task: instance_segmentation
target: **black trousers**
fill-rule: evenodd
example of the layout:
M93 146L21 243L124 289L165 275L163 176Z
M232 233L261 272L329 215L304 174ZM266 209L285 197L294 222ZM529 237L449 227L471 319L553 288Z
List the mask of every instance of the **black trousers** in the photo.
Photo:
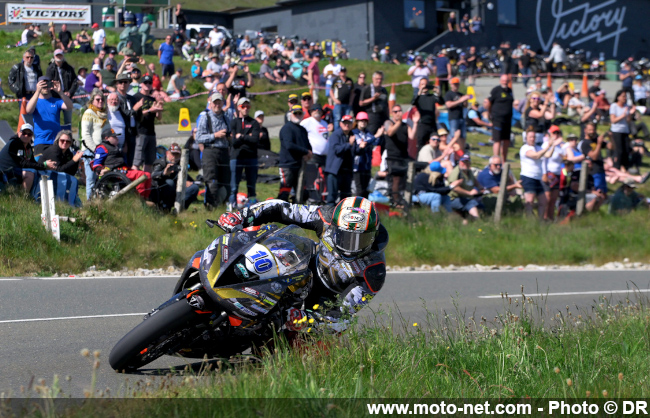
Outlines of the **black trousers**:
M353 177L357 196L361 196L367 199L369 194L368 191L368 186L372 175L370 171L355 172Z
M230 170L230 158L228 149L214 148L210 148L206 147L203 152L202 160L203 176L206 187L205 198L205 203L215 207L227 201L229 195L231 175Z
M612 132L612 140L614 144L613 157L613 164L615 168L619 169L622 167L626 168L626 169L630 167L629 158L629 135L625 133L620 133Z
M299 167L279 167L280 179L280 187L278 197L278 199L283 200L289 203L289 198L291 194L292 189L297 191L297 187L298 177L300 169Z
M421 148L429 143L429 139L432 134L437 131L435 124L433 125L419 123L416 132L417 143L418 149L418 153Z

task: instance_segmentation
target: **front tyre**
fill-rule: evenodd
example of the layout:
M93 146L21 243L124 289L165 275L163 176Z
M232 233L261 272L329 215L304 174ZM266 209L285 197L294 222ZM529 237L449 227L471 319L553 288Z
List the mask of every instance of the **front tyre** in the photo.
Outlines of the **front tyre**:
M124 336L115 346L110 353L109 362L112 368L117 371L128 370L134 370L153 361L166 353L168 349L175 345L177 334L189 324L195 321L198 315L188 303L184 297L172 303L149 317Z

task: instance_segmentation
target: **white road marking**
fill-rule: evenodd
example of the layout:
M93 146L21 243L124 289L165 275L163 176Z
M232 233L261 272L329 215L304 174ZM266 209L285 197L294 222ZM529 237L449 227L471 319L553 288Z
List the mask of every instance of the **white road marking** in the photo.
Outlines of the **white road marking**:
M17 323L28 322L51 321L61 320L82 319L103 318L114 317L137 316L142 316L146 313L129 313L127 314L117 314L97 315L79 316L65 317L43 318L24 319L12 320L0 320L0 324L5 323Z
M593 291L571 292L545 293L532 293L534 294L523 293L527 297L552 296L588 295L615 294L620 294L641 292L645 293L650 292L650 289L630 289L628 290L613 290ZM478 298L487 299L492 299L506 297L500 294L498 295L492 295L478 296ZM515 293L510 294L509 292L509 297L516 297L521 296L521 293Z
M1 278L0 281L20 281L23 279L17 278Z

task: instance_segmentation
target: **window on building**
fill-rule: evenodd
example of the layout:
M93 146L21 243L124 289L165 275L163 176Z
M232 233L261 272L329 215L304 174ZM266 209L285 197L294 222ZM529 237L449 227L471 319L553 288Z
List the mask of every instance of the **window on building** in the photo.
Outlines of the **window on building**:
M509 26L517 25L517 9L516 4L517 0L497 0L498 24L503 25L511 25Z
M404 0L404 27L407 29L425 29L424 0Z

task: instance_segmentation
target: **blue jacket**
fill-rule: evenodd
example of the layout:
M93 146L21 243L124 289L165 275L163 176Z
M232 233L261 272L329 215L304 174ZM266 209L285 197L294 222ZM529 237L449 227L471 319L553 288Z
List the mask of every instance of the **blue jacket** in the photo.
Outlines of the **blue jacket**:
M362 132L358 129L354 129L352 132L355 136L357 145L361 143L361 141L365 141L367 145L364 149L359 149L358 152L354 159L354 172L370 172L372 167L372 154L374 146L378 144L378 139L368 131Z
M365 151L358 148L357 144L351 145L349 141L349 136L345 134L339 127L333 133L328 140L328 151L325 169L324 172L337 175L341 169L352 172L354 163L354 156L361 151Z

